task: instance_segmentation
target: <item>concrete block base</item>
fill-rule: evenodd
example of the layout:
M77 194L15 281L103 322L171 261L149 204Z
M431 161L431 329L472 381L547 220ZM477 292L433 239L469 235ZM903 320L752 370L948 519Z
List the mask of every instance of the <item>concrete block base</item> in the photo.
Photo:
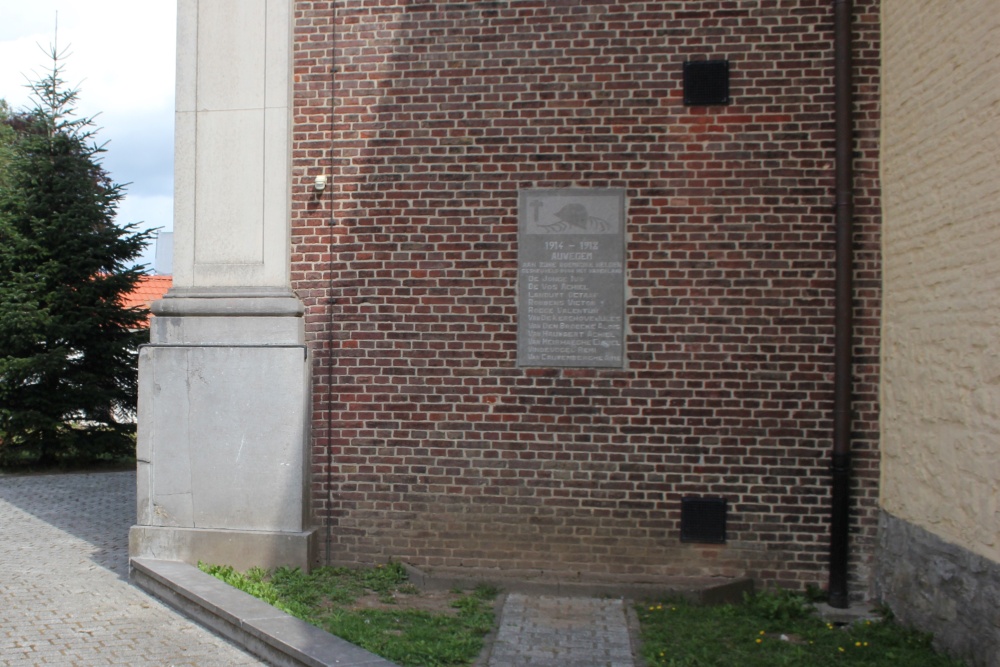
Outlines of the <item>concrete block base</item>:
M310 413L310 361L302 337L301 304L294 296L276 293L242 294L225 291L168 295L154 308L159 324L153 329L151 343L140 350L137 456L137 524L130 533L130 556L231 565L239 569L288 565L307 569L313 564L314 539L308 506L308 428Z
M270 569L280 566L298 567L308 572L317 559L317 530L294 533L276 532L251 532L245 531L143 526L131 527L129 538L129 553L132 558L147 558L163 560L179 561L195 565L200 561L211 564L230 565L241 571L257 566Z

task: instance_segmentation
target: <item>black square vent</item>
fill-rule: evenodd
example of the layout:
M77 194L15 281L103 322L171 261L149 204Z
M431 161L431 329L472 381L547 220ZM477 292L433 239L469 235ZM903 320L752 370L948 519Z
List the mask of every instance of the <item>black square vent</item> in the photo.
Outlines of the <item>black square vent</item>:
M729 84L729 62L725 60L711 60L707 61L688 61L683 64L684 103L687 106L729 105L730 101Z
M722 498L704 498L686 497L681 499L681 542L716 543L726 543L726 535L727 500Z

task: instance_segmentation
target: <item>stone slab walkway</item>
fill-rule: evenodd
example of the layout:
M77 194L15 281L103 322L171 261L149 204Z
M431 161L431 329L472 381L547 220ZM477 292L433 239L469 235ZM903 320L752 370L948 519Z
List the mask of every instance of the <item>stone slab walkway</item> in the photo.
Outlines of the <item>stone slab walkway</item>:
M501 621L488 662L489 667L635 667L624 601L619 599L541 596L512 593L506 598L501 615Z
M128 583L127 533L135 518L135 472L25 476L0 476L0 666L72 665L77 666L104 665L227 667L265 664L162 604Z

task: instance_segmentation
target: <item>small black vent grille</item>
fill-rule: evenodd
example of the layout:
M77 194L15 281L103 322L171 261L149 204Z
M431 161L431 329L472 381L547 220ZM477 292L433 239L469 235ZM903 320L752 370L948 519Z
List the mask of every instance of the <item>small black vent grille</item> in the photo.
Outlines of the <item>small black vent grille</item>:
M689 61L684 63L683 69L684 91L684 105L689 106L728 105L730 101L729 80L729 62L725 60L712 60L708 61Z
M681 542L718 543L725 543L726 535L727 500L721 498L700 498L686 497L681 499Z

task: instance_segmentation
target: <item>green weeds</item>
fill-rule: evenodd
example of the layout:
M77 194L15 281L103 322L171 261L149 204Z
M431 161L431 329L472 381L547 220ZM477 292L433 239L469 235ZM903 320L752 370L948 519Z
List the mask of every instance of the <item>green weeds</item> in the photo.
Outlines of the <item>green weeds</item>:
M242 574L228 566L200 565L202 570L280 609L405 667L449 667L472 664L482 649L484 637L494 625L493 600L498 593L497 589L481 586L470 593L460 592L436 596L424 593L408 581L405 569L398 562L383 566L360 569L323 567L307 575L296 568L280 568L271 572L256 567Z
M695 606L684 602L645 603L636 607L640 619L643 655L649 666L682 667L798 667L856 666L877 667L961 667L961 663L935 653L931 647L930 637L901 627L890 619L864 621L848 626L829 624L818 618L804 597L786 590L747 596L743 604L712 607Z

